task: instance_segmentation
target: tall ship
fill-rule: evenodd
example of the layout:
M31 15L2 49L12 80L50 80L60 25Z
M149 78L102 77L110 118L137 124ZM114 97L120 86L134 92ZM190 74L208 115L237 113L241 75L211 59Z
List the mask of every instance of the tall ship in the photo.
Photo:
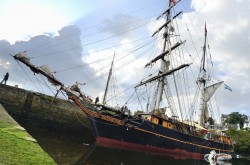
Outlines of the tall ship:
M135 90L150 90L152 97L147 97L149 98L146 105L147 109L144 113L141 111L135 115L131 115L126 103L120 108L108 105L106 97L108 91L110 78L112 74L114 59L111 66L106 87L104 96L101 103L98 98L94 101L88 96L84 94L77 88L77 84L72 86L65 86L63 82L57 80L47 67L38 67L31 63L30 59L26 53L20 53L13 56L15 60L19 61L25 64L36 74L41 74L47 77L52 84L60 87L60 90L66 93L69 99L73 101L87 116L91 124L91 129L97 145L124 149L142 152L146 152L163 155L176 154L180 154L187 157L200 158L211 151L222 152L228 153L233 152L233 145L230 137L217 130L210 130L207 123L212 119L209 116L209 109L208 104L210 99L223 82L221 81L211 84L208 83L210 77L208 73L207 52L207 30L205 26L204 42L202 52L200 55L201 62L199 70L199 74L195 84L197 85L196 92L192 95L184 90L190 88L187 84L188 75L183 72L190 68L191 63L185 63L185 57L179 54L185 41L181 39L174 21L183 12L174 12L174 8L180 1L170 0L168 7L157 19L164 20L164 23L153 33L152 37L159 36L163 36L161 43L163 43L162 53L155 57L145 64L145 69L155 68L155 63L160 64L160 66L154 74L150 74L147 78L139 82L134 86ZM197 103L199 107L199 118L197 121L194 109ZM185 99L185 94L187 98L193 95L193 99ZM153 91L151 84L155 84ZM137 104L141 104L139 98Z

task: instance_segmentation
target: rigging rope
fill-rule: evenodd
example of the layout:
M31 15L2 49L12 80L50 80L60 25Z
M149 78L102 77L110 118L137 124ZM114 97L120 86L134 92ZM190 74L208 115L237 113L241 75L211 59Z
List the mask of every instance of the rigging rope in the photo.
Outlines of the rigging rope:
M158 1L149 5L143 7L130 12L124 14L124 15L128 15L136 13L147 8L149 8L153 6L161 4L161 3L165 1L163 0L159 0L161 1ZM105 23L103 22L101 22L89 27L80 29L80 30L84 31L95 28ZM38 48L45 46L51 43L52 41L51 42L47 42L36 47L28 50L26 51L31 51ZM79 32L75 32L67 34L64 38L71 37L71 35L78 33ZM115 18L118 19L124 16L120 16ZM55 41L58 40L57 38Z
M151 50L153 49L151 48L155 45L151 46L151 47L147 49L143 52L136 56L135 57L134 59L130 60L116 68L114 71L116 71L122 69L123 67L128 65L135 61L140 57L144 55L145 55L145 53ZM85 83L87 84L98 79L107 75L107 73L102 75L92 79ZM126 55L117 60L118 61L126 57ZM93 75L94 77L97 72L94 72L96 73L91 76L92 77ZM104 68L103 66L102 71ZM135 51L137 51L136 49ZM105 67L107 67L106 65Z
M69 68L60 70L58 71L54 71L54 73L57 73L70 70L79 68L87 66L88 65L92 65L90 64L101 62L112 59L113 58L113 54L112 56L106 57L105 58L96 60L96 61L84 64ZM116 55L128 53L132 53L140 49L141 48L142 48L153 41L154 40L149 40L151 41L147 41L141 44L136 46L133 48L126 50L126 52L118 53L116 53ZM102 68L98 72L102 70L105 68L110 66L110 62L109 64L107 64ZM126 57L126 55L123 56L123 57L117 60L117 61L121 60L121 59ZM139 48L135 48L139 46L140 46ZM96 74L97 72L93 73Z

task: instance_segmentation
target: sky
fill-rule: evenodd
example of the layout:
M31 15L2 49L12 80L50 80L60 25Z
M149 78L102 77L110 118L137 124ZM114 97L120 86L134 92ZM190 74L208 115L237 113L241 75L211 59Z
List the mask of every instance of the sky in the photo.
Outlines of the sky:
M161 52L160 44L156 45L156 40L151 36L155 29L162 24L164 20L154 21L167 7L167 0L133 0L107 0L103 1L97 0L73 0L69 1L63 0L39 0L35 1L29 0L0 0L0 76L4 76L6 72L10 73L8 85L17 85L22 88L52 95L56 90L45 88L45 78L35 76L21 64L17 62L10 56L26 50L32 62L37 66L49 65L56 77L67 85L73 85L76 81L86 85L81 86L81 90L95 98L97 96L103 96L110 64L115 53L115 61L113 83L110 87L110 97L120 95L108 103L112 105L127 103L137 109L142 107L131 100L136 100L133 86L144 78L149 71L144 72L144 67L148 60ZM211 54L213 65L213 81L221 80L233 90L226 90L222 87L218 90L214 99L218 101L214 106L219 107L221 113L226 114L233 112L250 115L250 82L250 66L249 62L250 43L249 20L250 0L182 0L175 8L176 12L183 10L183 14L176 19L179 31L186 43L183 48L187 53L185 57L188 62L192 63L193 71L198 70L198 63L201 57L204 38L204 26L206 21L208 34L209 50ZM189 79L194 80L198 78L190 73Z

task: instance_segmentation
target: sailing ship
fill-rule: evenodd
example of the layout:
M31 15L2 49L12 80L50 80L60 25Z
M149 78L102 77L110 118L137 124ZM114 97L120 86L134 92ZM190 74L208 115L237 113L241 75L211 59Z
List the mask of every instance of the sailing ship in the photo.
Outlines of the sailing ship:
M197 82L200 93L200 118L198 123L191 120L184 120L184 117L176 118L176 108L171 97L171 92L168 80L168 77L172 76L175 84L175 77L180 71L185 69L192 64L182 64L174 68L170 61L171 54L185 42L180 40L173 45L172 37L179 35L173 35L174 30L172 21L179 16L182 12L178 13L172 17L172 11L179 1L170 0L168 9L163 12L157 19L162 17L166 18L165 23L152 35L160 34L164 29L163 37L164 41L162 53L148 62L144 67L150 67L155 63L160 61L160 70L156 75L138 83L135 87L136 89L153 82L157 84L153 99L151 112L141 113L135 116L126 113L127 107L125 106L120 110L107 105L106 96L108 89L109 80L112 73L113 61L110 70L104 96L102 103L94 102L81 92L76 86L72 87L66 87L63 83L56 79L47 67L37 67L30 62L30 58L24 53L20 53L12 57L28 66L34 73L46 76L51 83L56 86L60 86L60 90L66 92L69 99L73 100L77 106L79 106L89 119L91 126L92 132L95 138L97 145L124 149L138 151L154 153L163 155L168 153L177 154L183 154L195 158L201 158L212 150L226 153L233 152L233 145L229 136L219 133L211 133L206 127L206 123L208 119L208 108L207 103L215 92L223 82L220 82L207 86L207 81L208 77L206 71L207 30L205 25L205 38L199 76ZM164 91L169 95L166 97L172 116L165 114L165 108L161 106ZM178 104L180 102L179 97L180 93L178 93L177 86L175 86ZM181 109L181 104L177 107Z

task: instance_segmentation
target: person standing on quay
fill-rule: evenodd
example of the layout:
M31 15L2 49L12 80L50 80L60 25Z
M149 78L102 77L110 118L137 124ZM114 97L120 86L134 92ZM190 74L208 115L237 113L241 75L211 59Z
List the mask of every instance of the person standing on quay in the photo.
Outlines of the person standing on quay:
M6 83L9 77L9 73L7 72L4 77L2 81L1 80L1 84L4 82L6 86Z

